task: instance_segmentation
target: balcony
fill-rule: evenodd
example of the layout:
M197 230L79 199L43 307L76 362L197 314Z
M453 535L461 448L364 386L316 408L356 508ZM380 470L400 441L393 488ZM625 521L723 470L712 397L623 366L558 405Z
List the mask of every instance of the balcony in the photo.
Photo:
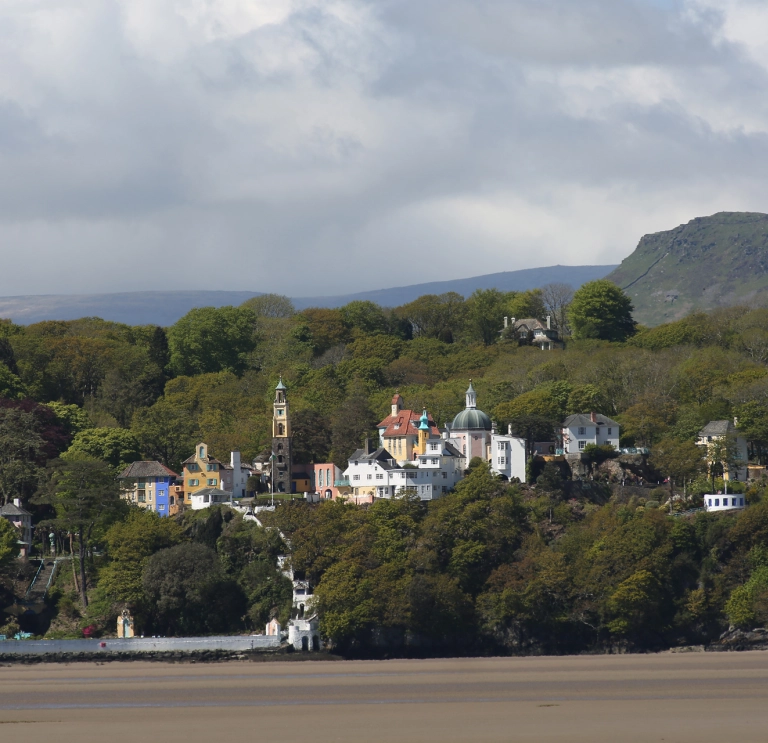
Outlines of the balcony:
M338 488L343 487L350 487L350 483L349 479L337 479L339 480L334 480L334 487Z

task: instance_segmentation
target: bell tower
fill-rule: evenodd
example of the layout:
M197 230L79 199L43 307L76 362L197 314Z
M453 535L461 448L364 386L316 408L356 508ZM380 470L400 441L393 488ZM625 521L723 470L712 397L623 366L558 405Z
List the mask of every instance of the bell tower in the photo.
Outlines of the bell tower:
M287 390L281 376L275 391L275 400L273 406L272 469L273 486L274 492L283 493L290 493L292 489L292 469L291 465L292 449L292 437L290 423L289 405L286 394Z

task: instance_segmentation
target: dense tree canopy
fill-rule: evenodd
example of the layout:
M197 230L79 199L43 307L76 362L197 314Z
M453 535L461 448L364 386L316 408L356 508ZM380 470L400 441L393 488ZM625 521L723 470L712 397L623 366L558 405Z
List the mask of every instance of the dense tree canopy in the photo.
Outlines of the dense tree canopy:
M586 283L575 292L569 308L568 318L574 337L583 339L590 338L612 341L623 341L635 333L635 324L632 318L632 302L614 283L604 279Z
M242 308L196 309L171 328L131 327L94 318L20 326L0 322L0 490L4 500L20 496L35 517L35 551L52 532L57 550L74 553L75 571L59 571L51 599L55 630L76 633L89 624L111 633L117 611L129 606L146 633L260 631L273 616L285 624L291 613L291 585L276 565L277 554L289 554L295 570L316 587L323 631L337 649L350 653L473 652L572 652L610 648L659 648L680 642L712 642L729 624L768 623L765 607L768 528L764 482L730 483L752 504L743 514L672 514L700 504L701 493L725 487L720 477L731 460L727 442L709 452L710 468L694 441L708 421L736 419L754 464L768 461L768 363L764 346L765 309L729 308L634 332L629 299L613 286L598 281L571 295L570 287L552 286L529 292L478 291L466 300L457 294L429 295L395 309L358 301L338 309L295 310L282 296L259 297ZM564 417L573 413L602 412L621 424L621 447L648 447L651 456L589 448L580 477L576 482L563 462L544 462L530 456L526 483L512 484L493 477L480 457L468 463L468 475L455 491L428 505L408 498L359 507L338 503L280 505L274 514L262 514L267 530L224 507L163 519L118 501L113 474L133 459L156 459L176 470L200 440L220 459L238 449L246 461L270 449L273 393L280 374L288 387L297 463L334 461L341 467L367 436L373 444L396 391L411 409L427 408L441 427L463 409L467 378L473 378L480 406L499 427L525 439L529 456L535 442L553 442ZM548 353L502 334L504 317L546 319L547 314L564 339L565 347ZM14 535L0 524L0 576L9 587ZM0 604L14 601L0 586Z

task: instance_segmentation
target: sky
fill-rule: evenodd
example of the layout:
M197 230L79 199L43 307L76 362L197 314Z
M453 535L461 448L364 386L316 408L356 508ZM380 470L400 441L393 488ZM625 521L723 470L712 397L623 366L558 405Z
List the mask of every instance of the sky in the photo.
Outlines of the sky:
M272 291L293 296L331 295L540 266L618 263L634 249L640 237L719 211L765 211L768 152L768 3L761 0L84 0L1 0L0 25L0 295L194 289Z

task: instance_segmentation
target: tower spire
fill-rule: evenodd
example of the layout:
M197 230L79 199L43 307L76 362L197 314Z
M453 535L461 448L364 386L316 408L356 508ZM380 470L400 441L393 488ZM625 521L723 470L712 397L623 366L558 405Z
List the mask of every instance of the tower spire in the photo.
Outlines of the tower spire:
M466 409L476 409L477 406L476 401L476 393L473 387L471 377L469 381L469 386L466 392Z

